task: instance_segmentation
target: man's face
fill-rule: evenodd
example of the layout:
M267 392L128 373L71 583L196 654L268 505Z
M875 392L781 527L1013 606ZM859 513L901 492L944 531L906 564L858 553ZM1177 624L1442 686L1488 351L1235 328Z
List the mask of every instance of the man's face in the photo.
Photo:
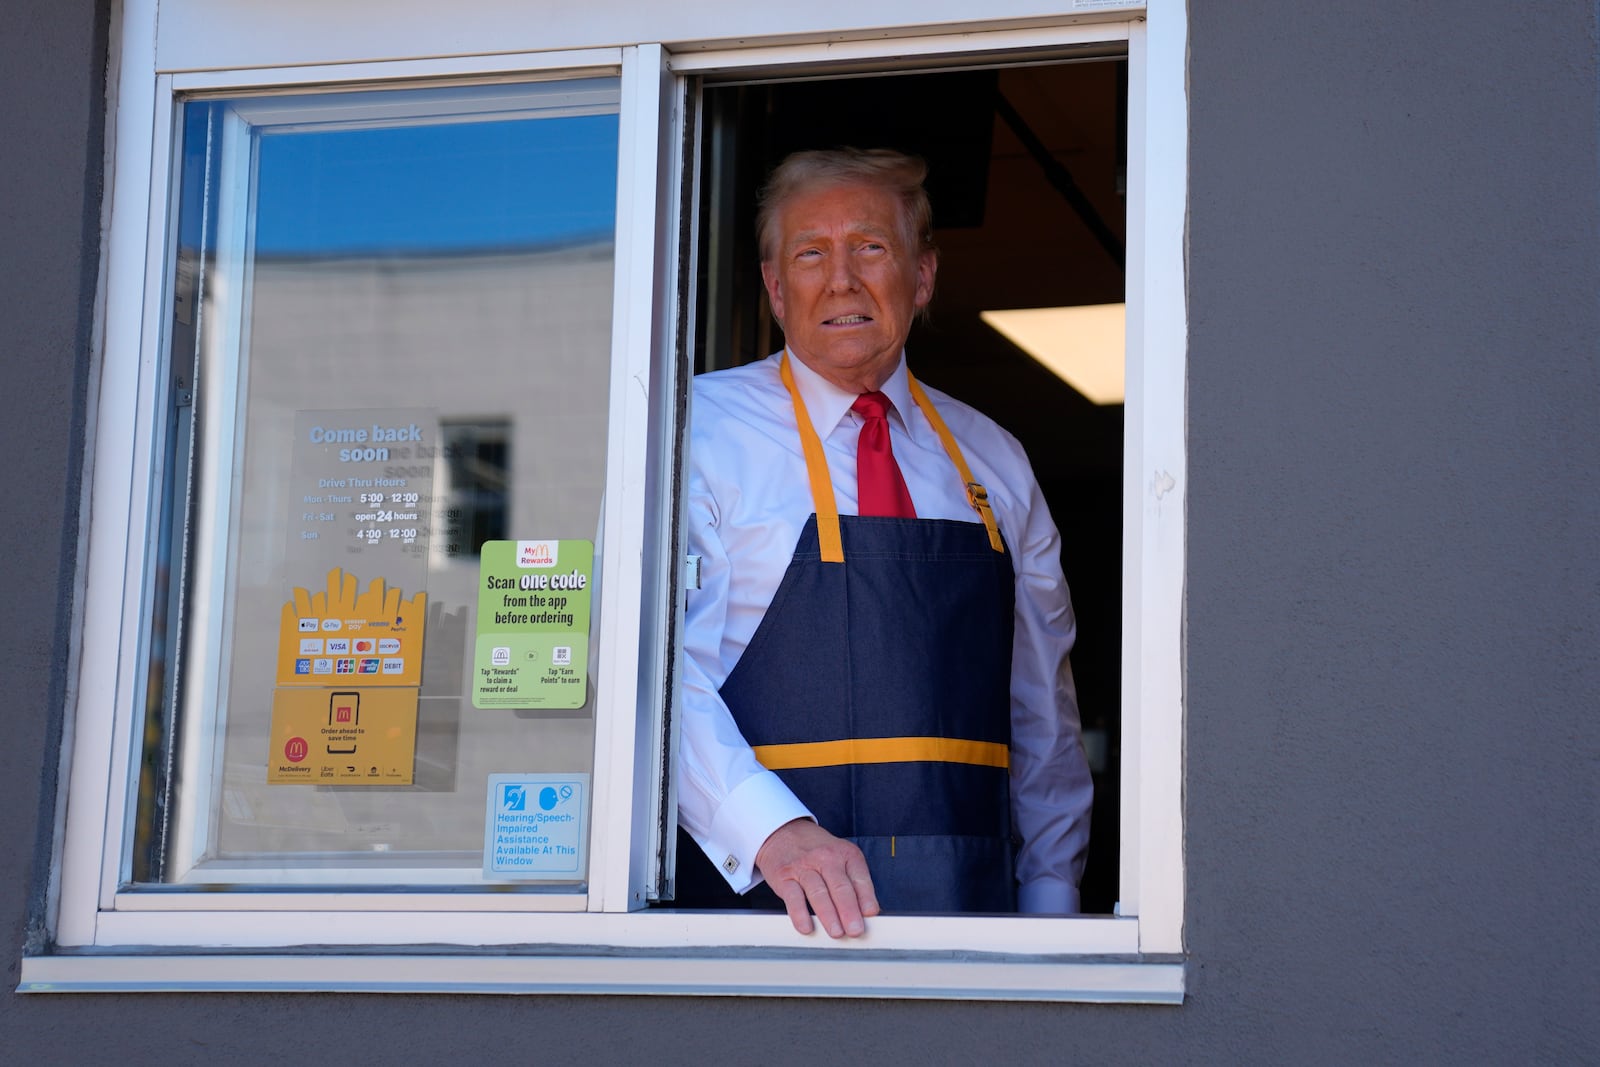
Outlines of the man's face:
M830 185L795 196L782 208L777 220L778 239L773 257L762 262L762 272L773 310L782 324L790 351L810 368L841 387L857 391L876 390L894 370L915 314L931 299L937 264L935 252L919 252L917 243L905 232L894 195L869 185Z

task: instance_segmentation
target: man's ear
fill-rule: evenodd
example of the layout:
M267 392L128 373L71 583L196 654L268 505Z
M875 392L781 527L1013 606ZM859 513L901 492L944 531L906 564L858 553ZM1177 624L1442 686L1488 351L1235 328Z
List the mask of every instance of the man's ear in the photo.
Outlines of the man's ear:
M918 257L916 290L914 296L914 308L919 311L929 304L934 291L938 262L938 255L936 250L924 250Z
M776 268L774 264L764 259L761 263L761 271L764 284L774 316L781 326L784 318L784 311L780 272Z

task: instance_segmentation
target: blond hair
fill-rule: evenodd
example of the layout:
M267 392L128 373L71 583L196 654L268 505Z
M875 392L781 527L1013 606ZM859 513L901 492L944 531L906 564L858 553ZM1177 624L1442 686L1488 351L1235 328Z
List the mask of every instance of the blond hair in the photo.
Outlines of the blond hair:
M933 251L931 205L922 184L928 171L923 159L888 149L860 149L845 147L835 149L799 151L786 157L771 174L759 195L756 223L761 260L770 262L776 255L778 218L784 206L797 195L828 186L857 184L878 187L894 195L899 203L902 234L918 252Z

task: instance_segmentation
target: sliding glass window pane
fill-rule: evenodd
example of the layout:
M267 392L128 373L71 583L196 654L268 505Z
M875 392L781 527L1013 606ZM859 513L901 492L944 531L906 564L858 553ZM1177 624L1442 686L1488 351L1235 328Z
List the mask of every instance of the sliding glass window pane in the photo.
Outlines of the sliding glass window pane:
M511 85L188 101L182 108L179 208L168 337L170 386L160 528L151 551L144 748L127 880L136 884L515 884L569 891L583 880L593 752L593 553L604 480L618 136L616 79L600 78Z

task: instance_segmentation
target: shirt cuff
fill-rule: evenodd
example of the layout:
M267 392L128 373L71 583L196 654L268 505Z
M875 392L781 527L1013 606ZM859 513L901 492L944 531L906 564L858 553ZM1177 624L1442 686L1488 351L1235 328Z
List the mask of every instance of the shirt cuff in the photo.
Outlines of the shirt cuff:
M702 848L734 892L742 894L762 882L756 864L756 854L767 839L776 829L798 818L815 818L773 771L761 771L737 785L720 804Z
M1040 878L1020 886L1018 896L1019 913L1040 915L1049 914L1061 915L1079 913L1079 890L1075 886L1055 878Z

